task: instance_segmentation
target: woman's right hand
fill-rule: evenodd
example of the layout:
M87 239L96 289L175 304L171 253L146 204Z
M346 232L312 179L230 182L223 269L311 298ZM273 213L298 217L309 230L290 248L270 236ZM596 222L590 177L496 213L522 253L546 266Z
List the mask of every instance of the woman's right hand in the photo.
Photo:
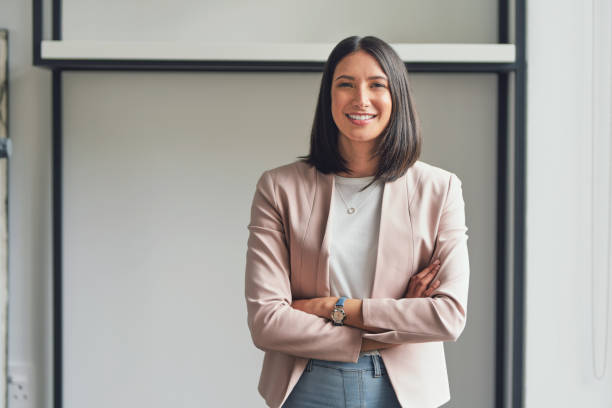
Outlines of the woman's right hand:
M409 281L408 288L403 298L407 298L430 297L434 290L440 286L440 280L431 281L439 270L440 266L440 260L436 260L421 271L411 277Z

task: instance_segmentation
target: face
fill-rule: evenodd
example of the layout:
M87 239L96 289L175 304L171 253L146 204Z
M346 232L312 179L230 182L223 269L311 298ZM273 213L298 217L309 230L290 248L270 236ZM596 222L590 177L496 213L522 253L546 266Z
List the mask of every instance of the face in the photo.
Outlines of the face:
M344 57L337 65L333 74L331 90L332 108L332 117L339 130L339 143L367 143L372 144L385 128L389 122L392 106L391 96L387 77L375 58L364 51L360 50Z

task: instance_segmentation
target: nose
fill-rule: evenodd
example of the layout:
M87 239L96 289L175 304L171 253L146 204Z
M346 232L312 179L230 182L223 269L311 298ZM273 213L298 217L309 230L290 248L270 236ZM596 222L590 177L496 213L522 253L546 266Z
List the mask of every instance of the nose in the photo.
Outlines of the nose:
M356 86L355 93L353 103L356 107L368 107L370 104L370 100L369 89L367 85Z

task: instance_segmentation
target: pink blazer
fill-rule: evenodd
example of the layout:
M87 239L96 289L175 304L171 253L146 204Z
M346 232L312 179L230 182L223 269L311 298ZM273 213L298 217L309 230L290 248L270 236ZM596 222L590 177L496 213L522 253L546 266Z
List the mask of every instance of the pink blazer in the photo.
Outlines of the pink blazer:
M468 293L469 267L464 205L460 179L454 174L418 160L400 179L384 185L376 267L371 297L362 300L364 325L386 329L384 333L371 333L348 326L333 326L329 320L291 308L292 299L330 296L329 273L329 229L328 216L335 184L333 174L324 175L303 161L296 162L263 172L258 182L252 203L246 259L245 294L248 313L248 326L255 346L265 352L258 390L270 407L280 407L293 389L310 358L348 362L357 362L363 337L400 346L380 350L391 383L402 406L420 408L437 407L448 401L450 397L443 342L456 340L465 327ZM403 298L410 277L436 258L442 260L438 276L442 285L428 298Z

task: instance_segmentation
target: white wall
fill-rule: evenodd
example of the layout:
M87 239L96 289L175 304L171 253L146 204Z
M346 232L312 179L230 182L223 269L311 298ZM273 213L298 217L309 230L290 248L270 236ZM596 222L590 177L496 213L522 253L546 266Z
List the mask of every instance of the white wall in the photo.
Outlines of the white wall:
M596 296L596 343L600 351L598 365L601 370L603 362L604 286L605 263L591 258L591 135L593 120L591 113L591 2L565 1L530 1L528 9L528 100L527 189L526 366L526 407L612 407L612 343L608 338L607 372L603 381L596 380L593 374L592 354L591 299ZM596 153L597 167L602 170L608 168L604 155L608 152L610 130L607 126L606 139L598 135ZM612 180L600 180L597 203L602 204ZM596 264L597 282L594 294L591 285L591 262ZM598 227L607 224L608 215L597 218ZM610 114L610 108L597 103L594 107ZM601 89L609 94L611 85L608 81ZM609 39L603 51L609 57ZM612 21L607 13L607 27ZM600 172L597 177L608 177Z

